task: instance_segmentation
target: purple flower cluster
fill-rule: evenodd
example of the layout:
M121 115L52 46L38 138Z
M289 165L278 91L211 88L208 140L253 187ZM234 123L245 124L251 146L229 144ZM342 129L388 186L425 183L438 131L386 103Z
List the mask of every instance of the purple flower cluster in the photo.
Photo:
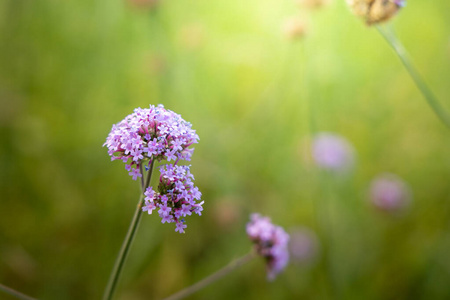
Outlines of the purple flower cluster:
M345 172L352 168L354 161L354 151L352 146L342 137L336 134L323 132L315 136L312 146L312 153L314 160L318 166L324 169L336 172Z
M163 223L176 223L176 231L182 233L187 226L183 218L194 213L201 215L203 201L199 202L201 195L199 189L193 185L194 176L190 172L190 166L177 166L179 160L190 160L194 150L191 145L198 142L199 138L195 131L191 128L191 124L172 111L166 109L161 105L155 106L151 105L148 109L137 108L123 120L113 126L104 145L108 147L108 153L112 160L121 160L125 163L125 167L134 180L143 176L141 169L144 163L163 160L174 161L173 164L164 165L160 166L160 181L156 192L152 187L147 187L144 193L145 197L142 209L150 214L157 208Z
M126 164L125 168L129 171L130 176L135 180L142 175L139 170L139 166L142 161L147 160L151 161L154 159L160 160L174 161L185 160L189 161L194 149L189 147L194 143L198 143L199 137L191 127L191 124L182 119L180 115L166 109L161 105L156 106L150 105L150 108L146 109L137 108L123 120L113 126L104 145L108 147L108 153L111 157L111 160L121 160Z
M200 202L201 192L194 185L192 181L194 177L190 172L190 166L166 165L160 166L160 179L157 193L149 186L145 192L145 204L141 209L151 215L154 209L158 209L159 216L162 218L162 223L176 223L176 231L182 234L187 226L183 218L194 213L201 215L202 207L204 201Z
M273 280L279 272L280 272L285 268L289 260L289 253L288 249L289 235L280 227L272 224L270 218L262 216L258 214L252 214L250 218L252 220L247 224L246 231L250 239L255 245L256 252L265 258L267 263L267 275L269 280Z
M370 188L370 199L373 205L379 209L384 211L393 213L400 212L408 206L412 198L412 194L408 184L404 182L401 178L393 174L386 173L379 176L372 181Z

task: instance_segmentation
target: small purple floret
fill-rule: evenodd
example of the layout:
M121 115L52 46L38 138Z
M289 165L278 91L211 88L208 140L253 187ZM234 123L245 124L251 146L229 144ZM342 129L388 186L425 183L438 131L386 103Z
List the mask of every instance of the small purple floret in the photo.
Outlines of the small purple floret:
M177 222L176 224L176 228L175 231L180 233L184 233L184 229L188 226L186 225L180 221L181 222Z
M138 178L136 177L142 177L142 173L141 175L139 168L136 167L136 168L131 169L131 171L129 173L130 176L132 176L132 179L135 180Z

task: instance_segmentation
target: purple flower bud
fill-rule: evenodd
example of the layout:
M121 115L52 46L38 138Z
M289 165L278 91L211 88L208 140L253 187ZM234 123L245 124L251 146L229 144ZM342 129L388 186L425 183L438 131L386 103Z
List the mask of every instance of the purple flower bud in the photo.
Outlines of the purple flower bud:
M250 218L251 220L247 225L246 230L250 240L254 243L256 252L265 258L267 263L267 278L271 280L275 279L276 275L280 273L286 266L289 260L289 254L287 246L288 246L289 236L281 227L273 225L268 217L263 217L258 214L252 214Z
M312 146L312 155L315 162L318 166L324 169L336 172L345 172L351 169L354 164L354 151L352 146L341 136L331 133L318 133L314 138Z
M373 205L381 210L388 212L398 212L404 209L408 206L412 199L412 194L410 189L408 185L399 177L393 174L385 173L375 178L372 182L370 188L370 200Z

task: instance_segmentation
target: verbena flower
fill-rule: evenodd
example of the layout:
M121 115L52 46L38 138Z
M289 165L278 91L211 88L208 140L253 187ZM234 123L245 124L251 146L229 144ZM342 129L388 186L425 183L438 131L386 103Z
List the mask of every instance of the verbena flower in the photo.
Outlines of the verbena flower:
M371 184L370 189L370 199L373 205L378 208L384 211L389 212L399 212L408 206L412 198L412 194L408 184L404 182L401 178L393 174L386 173L379 176L374 179Z
M189 161L194 149L189 147L193 144L198 143L199 138L195 131L191 128L191 124L182 119L180 115L166 109L161 105L156 106L150 105L150 108L146 109L137 108L123 120L113 126L103 146L107 146L111 160L121 160L126 164L125 167L134 180L142 176L139 171L139 165L144 161L151 161L154 159L172 161L187 160Z
M321 168L337 172L344 172L349 170L353 167L354 161L354 150L347 140L336 134L323 132L325 133L320 133L315 136L312 145L312 155L315 162Z
M158 191L154 191L151 186L145 190L145 204L141 209L151 214L156 209L163 223L176 223L176 231L183 234L186 227L184 218L194 213L201 215L204 201L200 202L201 197L201 193L193 183L194 177L190 172L190 166L168 165L160 166L160 178L158 187Z
M354 14L361 17L365 20L368 25L371 25L379 23L384 22L395 16L400 9L406 5L406 0L346 0Z
M256 252L266 259L267 273L268 280L273 280L286 266L289 260L288 243L289 239L289 235L284 231L282 227L276 226L272 224L270 218L261 216L261 215L255 213L250 216L251 221L247 225L246 230L249 238L254 243Z

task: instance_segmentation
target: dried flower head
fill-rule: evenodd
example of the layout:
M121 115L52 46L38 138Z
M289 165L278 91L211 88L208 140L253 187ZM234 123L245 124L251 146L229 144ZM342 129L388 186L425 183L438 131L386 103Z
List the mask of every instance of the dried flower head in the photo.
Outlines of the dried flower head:
M191 124L182 119L180 115L166 109L161 105L156 106L151 105L149 109L143 109L139 108L135 109L133 114L128 115L125 119L113 126L103 146L107 146L111 160L121 160L126 164L125 167L134 180L138 177L142 177L139 168L140 164L154 159L171 161L190 160L194 148L189 148L193 143L198 143L199 137L191 127Z
M376 207L384 211L393 213L401 211L408 206L412 198L412 194L410 189L408 185L399 177L393 174L386 173L379 176L374 179L371 184L370 189L370 199L372 204Z
M193 183L194 177L190 172L190 166L181 166L168 164L160 167L160 179L157 193L150 187L145 190L145 204L141 209L151 215L154 209L158 209L159 216L162 218L162 223L176 223L176 231L182 234L187 226L184 220L185 217L194 213L201 215L204 201L200 202L201 193Z
M305 22L301 19L297 17L293 17L288 19L283 23L282 30L283 33L288 39L293 40L299 39L305 36L306 32L306 27Z
M371 25L387 21L388 20L397 14L398 11L406 4L406 0L347 0L348 3L354 14L363 18L364 18L367 24Z
M267 267L267 276L269 280L275 279L276 275L282 271L286 266L289 260L288 244L289 240L289 235L284 231L282 227L276 226L272 224L270 218L262 216L258 214L251 214L251 219L246 228L247 234L252 242L255 244L255 249L257 253L266 259Z
M312 155L315 162L318 166L324 169L336 172L344 172L350 170L354 163L354 152L353 147L349 144L347 140L340 136L332 133L325 133L320 133L315 136L312 145Z

